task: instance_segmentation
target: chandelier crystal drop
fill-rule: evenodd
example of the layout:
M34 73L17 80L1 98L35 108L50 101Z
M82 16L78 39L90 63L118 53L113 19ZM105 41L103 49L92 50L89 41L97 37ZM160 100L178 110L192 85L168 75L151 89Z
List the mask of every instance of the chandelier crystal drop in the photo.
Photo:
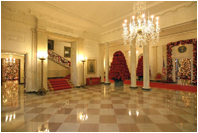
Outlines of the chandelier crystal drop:
M148 16L148 19L146 20L145 12L146 8L146 2L144 1L138 1L134 4L133 9L133 14L136 14L136 17L133 15L130 20L129 25L128 23L126 19L124 20L123 27L123 33L122 35L124 44L128 44L127 43L131 45L134 38L135 39L136 37L136 45L140 47L144 46L142 45L147 45L147 41L153 43L151 44L155 44L156 41L159 41L159 36L160 28L158 20L159 20L159 17L156 17L155 23L154 20L154 15ZM128 26L126 25L128 24Z

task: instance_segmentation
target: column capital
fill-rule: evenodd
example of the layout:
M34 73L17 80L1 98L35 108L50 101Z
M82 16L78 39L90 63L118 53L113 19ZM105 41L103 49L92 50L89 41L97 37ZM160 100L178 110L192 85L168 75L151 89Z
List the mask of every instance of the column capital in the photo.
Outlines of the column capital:
M111 44L108 42L104 42L106 43L102 43L105 45Z
M30 30L34 33L36 33L36 30L37 29L33 28Z

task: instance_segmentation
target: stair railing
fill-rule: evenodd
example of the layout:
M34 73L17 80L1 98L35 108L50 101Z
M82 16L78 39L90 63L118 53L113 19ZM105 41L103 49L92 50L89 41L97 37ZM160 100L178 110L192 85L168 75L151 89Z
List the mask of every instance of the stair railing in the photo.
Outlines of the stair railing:
M48 50L48 59L49 59L62 66L66 68L70 68L71 64L72 63L65 58L59 55L53 51L52 50Z

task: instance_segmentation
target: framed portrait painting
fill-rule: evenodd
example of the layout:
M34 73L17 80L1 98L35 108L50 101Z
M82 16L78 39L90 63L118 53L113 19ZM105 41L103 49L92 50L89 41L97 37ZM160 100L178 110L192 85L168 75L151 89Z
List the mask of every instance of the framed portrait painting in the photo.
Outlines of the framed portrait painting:
M69 58L71 57L71 47L64 46L64 57Z
M88 59L87 62L87 74L95 74L96 72L96 60L94 59Z
M48 40L48 50L54 50L54 40Z

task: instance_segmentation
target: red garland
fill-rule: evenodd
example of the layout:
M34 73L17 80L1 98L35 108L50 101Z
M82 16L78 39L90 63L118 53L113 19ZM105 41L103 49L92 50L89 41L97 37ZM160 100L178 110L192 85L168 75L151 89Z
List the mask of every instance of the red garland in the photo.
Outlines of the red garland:
M172 63L172 47L177 46L180 44L182 45L189 44L193 44L193 80L192 80L195 85L197 82L197 38L194 39L185 40L181 40L176 42L172 42L167 44L167 82L173 82L172 75L173 64Z
M109 79L120 81L124 81L126 79L130 79L130 75L126 62L124 55L121 51L118 51L114 53L113 57L113 61L112 61L109 73Z

